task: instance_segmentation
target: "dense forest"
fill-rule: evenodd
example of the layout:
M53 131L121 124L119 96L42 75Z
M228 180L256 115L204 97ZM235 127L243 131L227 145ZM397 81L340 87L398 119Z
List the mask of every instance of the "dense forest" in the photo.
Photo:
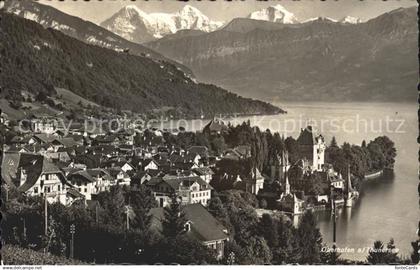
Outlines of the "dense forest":
M0 36L1 34L0 54L2 59L0 67L1 96L9 99L18 100L22 98L19 92L23 90L36 94L43 92L49 95L54 95L54 87L65 88L89 100L104 106L124 110L131 110L137 112L147 112L153 109L168 107L176 111L178 116L198 116L202 113L211 117L217 114L239 113L246 114L271 114L280 112L280 109L267 103L240 97L216 86L197 83L172 64L144 56L131 55L129 51L119 52L86 44L52 29L45 29L39 24L1 11Z

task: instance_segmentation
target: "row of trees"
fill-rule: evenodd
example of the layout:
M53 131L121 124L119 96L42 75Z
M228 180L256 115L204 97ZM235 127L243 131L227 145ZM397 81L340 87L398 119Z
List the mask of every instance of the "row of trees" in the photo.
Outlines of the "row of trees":
M335 170L343 174L347 173L347 167L350 163L350 168L353 175L357 176L358 178L363 179L366 174L388 168L389 169L393 169L396 155L396 149L393 141L386 136L380 136L371 141L367 145L364 140L361 145L351 145L348 143L344 143L340 148L338 145L334 137L326 150L326 161L334 166Z

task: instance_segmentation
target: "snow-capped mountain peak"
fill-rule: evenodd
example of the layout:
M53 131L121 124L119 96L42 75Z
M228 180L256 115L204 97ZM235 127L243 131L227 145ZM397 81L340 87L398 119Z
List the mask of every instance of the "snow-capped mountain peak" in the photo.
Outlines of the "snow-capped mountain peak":
M351 16L347 16L343 18L339 21L342 23L347 24L357 24L362 22L363 21L359 18Z
M185 5L179 12L178 10L178 14L183 15L200 15L204 16L202 12L196 8L190 5Z
M270 6L251 13L247 16L248 18L256 20L261 20L280 23L289 24L299 23L299 22L295 15L287 10L282 5L278 4L274 6Z
M128 5L116 13L110 18L103 22L101 25L111 31L131 41L138 42L145 42L171 34L184 29L200 30L206 32L210 32L219 28L224 23L213 21L211 20L198 9L190 5L186 5L180 10L174 13L148 13L144 12L135 5Z
M135 5L128 5L123 8L126 12L130 12L131 11L136 12L140 14L145 13L145 12L140 9L140 8Z

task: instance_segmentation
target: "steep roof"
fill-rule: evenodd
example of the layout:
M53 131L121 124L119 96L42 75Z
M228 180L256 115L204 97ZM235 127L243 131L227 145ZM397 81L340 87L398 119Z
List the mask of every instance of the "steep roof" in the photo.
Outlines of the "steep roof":
M65 182L65 178L63 172L56 167L52 162L48 161L45 157L37 155L31 155L33 156L25 155L21 155L21 162L19 166L26 171L27 177L26 175L26 180L22 185L18 187L18 191L25 192L31 188L37 181L42 174L57 174L61 176L61 181Z
M18 176L17 174L20 161L20 156L21 154L17 152L5 152L3 155L1 167L1 173L2 181L4 181L7 185L12 186L16 186L20 183L15 183Z
M200 176L205 175L213 175L214 173L212 169L208 167L198 167L200 168L195 168L191 170L196 173L196 174Z
M186 219L190 222L191 226L190 225L191 230L186 233L190 235L200 241L205 242L213 241L218 240L223 240L229 238L227 233L224 232L228 230L215 218L200 204L190 204L182 206L182 210L185 214ZM159 229L161 229L163 218L164 220L164 208L153 208L149 211L152 216L152 224Z
M67 177L69 181L73 182L78 180L79 179L84 179L85 182L94 182L95 180L90 173L85 170L80 170L73 172L68 175Z
M315 138L315 136L312 130L312 126L309 126L304 129L302 129L300 134L297 140L298 144L303 145L314 145L316 141Z
M197 183L200 185L200 189L203 188L208 188L212 189L212 187L204 181L204 180L197 176L171 176L167 175L162 178L162 179L175 190L178 190L181 184L185 187L189 187L195 183Z
M203 131L216 132L220 132L225 131L227 130L227 126L223 123L223 121L216 119L212 119L203 129Z
M235 151L241 155L243 157L249 156L251 153L251 146L249 145L242 145L235 147L234 150Z
M100 168L96 168L92 169L87 169L86 172L93 177L97 177L99 176L107 180L112 180L112 178L110 174L107 170Z
M77 145L78 143L73 139L75 138L70 137L67 137L63 138L58 138L54 140L53 139L53 143L60 144L64 146L65 148L69 148Z
M54 135L44 134L36 134L32 136L37 140L41 141L43 143L49 143L53 141L58 138Z
M192 147L188 148L187 152L191 153L198 154L202 157L204 157L208 156L208 152L209 152L208 148L205 146L190 146Z

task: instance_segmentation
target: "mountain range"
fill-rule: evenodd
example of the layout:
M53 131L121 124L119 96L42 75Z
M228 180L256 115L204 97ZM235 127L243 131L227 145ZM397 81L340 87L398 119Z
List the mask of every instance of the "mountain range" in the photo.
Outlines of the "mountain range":
M147 56L153 59L168 61L176 65L187 73L191 75L191 71L186 67L179 64L144 46L137 43L131 42L114 33L103 28L93 23L74 16L69 15L54 8L53 7L41 4L35 1L29 1L12 0L4 2L3 10L7 12L36 22L47 28L52 28L88 44L94 45L118 51L128 51L132 54L138 55Z
M2 60L0 64L1 97L18 102L23 100L22 91L30 92L35 95L43 93L49 96L56 95L54 88L62 88L67 89L83 98L103 106L123 110L129 110L141 113L147 113L165 108L178 117L197 117L202 114L211 117L217 114L267 114L280 113L280 109L267 103L240 97L216 86L198 83L183 72L180 68L169 63L144 56L139 56L87 44L51 28L45 28L40 24L0 10L0 56Z
M362 23L358 18L347 16L339 20L322 17L302 21L279 5L253 12L245 18L236 18L219 28L205 27L214 24L207 17L200 19L192 19L203 13L187 5L182 11L162 16L173 21L161 29L146 31L143 37L153 40L142 45L127 40L98 25L64 13L54 8L31 1L7 1L4 6L6 11L34 21L48 28L53 28L86 43L112 49L117 52L123 51L153 60L161 61L163 65L173 64L188 77L218 85L245 96L273 101L299 101L310 100L333 101L408 101L416 98L413 88L417 83L418 64L416 60L417 46L416 8L398 9ZM189 14L189 10L193 14L188 21L177 25L174 19L181 14ZM140 14L138 8L131 6L121 9L136 14ZM145 18L153 18L162 13L144 14ZM169 25L168 32L162 31Z
M128 40L139 43L154 41L168 35L174 34L182 30L196 30L204 32L212 32L221 28L224 24L223 22L213 21L196 8L186 4L182 9L174 13L147 13L138 8L136 5L128 5L118 11L99 25ZM291 12L286 9L281 5L277 4L250 13L246 18L254 20L272 22L282 24L299 24L318 19L317 18L301 21ZM345 24L349 23L353 24L362 22L359 18L348 16L340 20L336 20L329 18L324 18L332 21Z
M401 8L381 15L364 23L353 23L354 19L346 18L349 23L339 22L326 18L321 18L298 24L288 24L242 18L236 18L222 28L210 33L201 33L177 35L147 43L150 48L191 68L198 79L211 83L216 83L225 88L249 97L273 101L399 101L416 101L416 87L418 79L418 64L416 56L418 51L417 8L412 8Z

